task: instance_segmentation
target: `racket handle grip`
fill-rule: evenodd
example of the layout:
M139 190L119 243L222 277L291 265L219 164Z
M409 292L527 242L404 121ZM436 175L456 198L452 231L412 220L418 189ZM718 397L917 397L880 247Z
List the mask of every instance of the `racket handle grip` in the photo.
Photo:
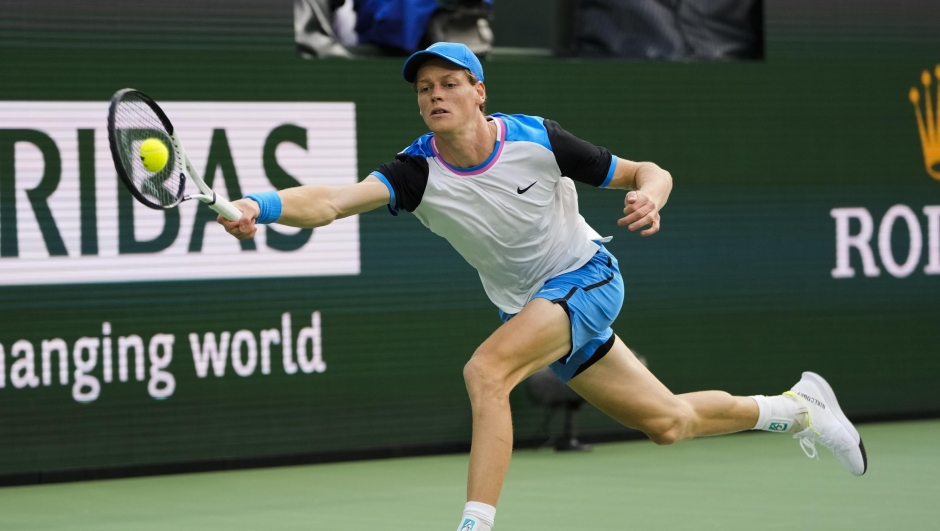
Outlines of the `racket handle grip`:
M242 216L242 212L225 199L216 195L214 204L208 206L215 211L230 221L239 221Z

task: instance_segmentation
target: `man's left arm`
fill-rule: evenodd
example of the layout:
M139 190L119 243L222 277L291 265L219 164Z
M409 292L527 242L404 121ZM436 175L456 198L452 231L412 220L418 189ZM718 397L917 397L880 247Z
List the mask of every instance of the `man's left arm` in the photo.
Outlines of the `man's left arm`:
M643 237L659 232L660 224L659 212L665 204L672 188L672 179L669 173L652 162L635 162L615 157L608 149L581 140L562 128L558 123L545 118L543 122L550 146L562 175L592 186L630 190L625 199L624 218L618 220L618 225L627 226L632 232L649 226L640 233Z
M613 176L607 188L629 190L625 198L624 217L618 220L618 226L627 226L631 232L645 227L640 236L650 236L660 230L660 211L666 203L672 188L672 178L670 173L651 162L635 162L618 157Z

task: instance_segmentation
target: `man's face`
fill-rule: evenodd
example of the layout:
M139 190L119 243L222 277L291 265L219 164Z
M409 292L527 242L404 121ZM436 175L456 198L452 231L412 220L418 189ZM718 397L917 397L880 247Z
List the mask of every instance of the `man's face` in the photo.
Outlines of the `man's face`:
M425 62L418 71L416 81L416 88L421 115L429 129L435 133L444 133L457 130L474 120L480 112L479 107L485 100L485 89L482 83L472 85L466 72L463 68L442 59L434 58Z

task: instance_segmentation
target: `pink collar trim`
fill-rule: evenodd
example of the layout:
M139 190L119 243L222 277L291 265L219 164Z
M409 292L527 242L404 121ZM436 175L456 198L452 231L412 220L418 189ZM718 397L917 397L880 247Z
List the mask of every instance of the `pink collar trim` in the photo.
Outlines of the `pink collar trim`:
M472 176L481 174L489 170L497 161L505 144L506 134L505 124L501 118L495 117L493 119L497 127L497 144L490 156L482 164L469 168L461 168L455 167L446 162L440 155L438 151L433 136L431 142L432 150L436 158L448 169L460 176Z

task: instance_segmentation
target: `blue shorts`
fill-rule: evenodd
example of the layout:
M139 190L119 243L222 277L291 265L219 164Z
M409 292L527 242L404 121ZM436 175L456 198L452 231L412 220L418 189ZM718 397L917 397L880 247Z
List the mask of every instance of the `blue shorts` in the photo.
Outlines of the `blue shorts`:
M572 350L568 354L551 364L551 370L565 383L575 377L609 352L614 342L614 334L611 325L619 313L624 299L623 282L616 259L602 245L591 260L578 269L549 279L532 298L542 298L562 306L568 315L571 325ZM507 314L500 310L499 314L503 322L510 320L515 314Z

